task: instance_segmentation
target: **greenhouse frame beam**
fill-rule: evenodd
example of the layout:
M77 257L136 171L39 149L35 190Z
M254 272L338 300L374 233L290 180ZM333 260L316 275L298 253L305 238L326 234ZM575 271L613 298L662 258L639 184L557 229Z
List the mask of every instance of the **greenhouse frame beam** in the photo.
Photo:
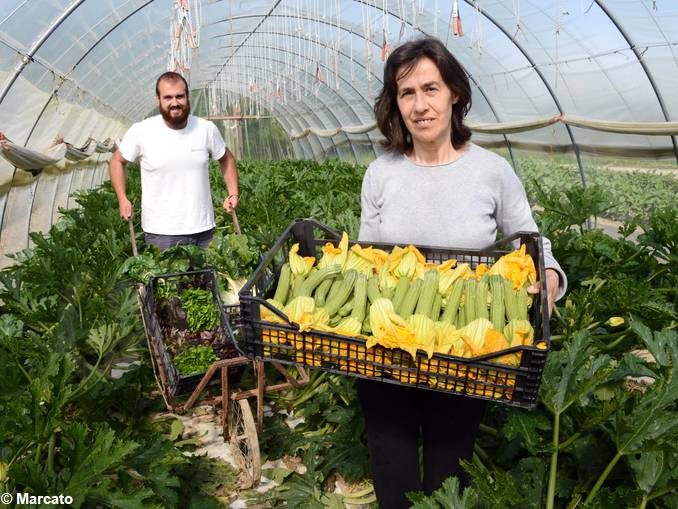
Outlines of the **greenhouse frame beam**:
M71 74L86 57L109 35L132 16L156 0L148 0L148 1L133 11L123 18L100 37L76 62L72 67L68 74ZM28 142L44 113L54 97L59 88L53 91L38 115L25 140L24 147Z
M229 58L222 66L220 70L216 72L215 78L219 75L230 61L235 54L249 39L257 30L272 14L275 9L283 0L276 0L275 4L274 4L266 14L261 16L260 15L261 19L257 25L250 31L248 36L235 48L233 52L229 57ZM234 18L230 18L231 20Z
M472 74L467 73L468 78L474 84L485 100L493 114L497 122L502 122L488 96ZM336 29L342 30L366 40L364 36L350 28L338 25L329 21L323 20L319 20L302 16L297 16L301 19L326 24ZM303 40L307 40L295 34L275 31L263 31L256 33L263 34L280 35L293 38L300 38ZM366 66L356 58L352 58L344 52L339 49L337 52L344 57L349 58L367 72L369 72ZM502 135L506 143L514 168L516 168L516 162L510 142L506 135ZM260 17L255 15L244 15L217 21L215 24L231 20ZM232 32L212 36L212 38L218 38L225 37L229 35L240 35L252 32ZM328 49L335 49L322 42L309 40L312 43ZM377 82L383 83L380 76L373 72L371 73ZM278 17L286 18L291 16L280 14L278 15L270 15L269 18ZM353 87L360 96L364 99L367 104L370 104L365 97L358 90ZM386 10L388 14L397 18L390 10ZM373 46L380 47L375 41L371 41ZM425 32L419 29L422 34L429 35ZM376 151L373 147L373 152L377 155ZM356 0L356 1L364 3L362 0ZM413 29L414 25L408 23ZM283 51L276 47L275 50Z
M51 35L85 0L76 0L56 19L34 43L26 54L22 56L20 65L18 65L13 74L0 92L0 104L4 100L7 94L26 66L32 61L35 54Z
M318 121L323 127L327 127L315 111L312 108L308 107L305 109L312 114ZM335 148L338 155L339 151L335 141L330 137L330 142ZM331 110L328 108L326 109L329 113L335 120L338 124L338 119ZM249 66L249 68L253 68L262 71L267 71L267 69L263 67L253 66ZM304 86L301 82L296 82L299 86L304 88L304 90L310 90ZM357 155L353 146L351 146L351 150L354 152L354 157L357 161ZM322 144L319 139L317 140L324 152L326 152ZM304 105L303 102L292 101L293 104L297 104ZM248 56L243 56L241 55L235 58L252 58ZM264 57L256 57L259 59L269 60ZM301 111L295 108L294 111L301 113ZM244 75L244 73L240 72L238 74ZM285 62L280 61L276 62L283 63Z
M637 47L629 35L614 16L605 5L602 0L594 0L594 2L615 26L629 46L647 77L661 109L664 118L667 122L671 120L662 95L658 88L653 76ZM670 136L672 143L676 160L678 163L678 146L675 136Z
M522 45L516 41L504 27L491 16L484 11L480 10L481 14L500 30L513 44L521 53L530 64L543 83L551 97L560 114L565 114L558 99L550 85L536 63ZM570 126L564 125L572 144L579 169L579 171L583 186L586 186L586 179L579 149L572 130ZM474 0L464 0L464 2L473 8L475 8Z
M279 103L272 106L270 110L277 111L282 110L286 114L281 117L295 124L301 130L301 126L298 122L297 118L301 116L307 111L317 119L321 123L322 123L320 119L314 111L310 108L306 108L302 110L284 105L284 104ZM306 140L311 149L311 155L315 158L315 152L313 149L313 145L310 141L315 141L320 147L320 152L324 152L324 148L321 142L315 137L311 140ZM239 90L228 89L240 95L246 95ZM246 76L240 71L235 71L239 75ZM258 70L266 70L260 67L253 67ZM305 103L294 103L303 105Z
M234 56L234 58L252 59L263 60L267 62L270 61L285 65L286 63L280 60L270 58L262 56L246 55L242 55ZM334 119L337 124L340 124L339 120L332 110L329 108L325 108ZM335 96L339 99L344 101L344 103L350 107L349 103L340 95L335 92ZM351 143L351 150L357 162L357 154L355 148ZM311 75L305 69L296 66L294 67L302 72ZM339 154L336 142L330 137L331 142ZM301 82L294 81L299 86L301 86ZM354 111L351 109L352 114L357 117ZM266 70L265 68L257 68L259 69ZM298 101L293 101L291 102L298 103ZM323 67L327 68L324 64ZM348 139L347 135L344 136ZM326 129L328 126L324 126Z
M464 69L465 72L468 78L476 87L486 102L497 122L501 122L501 120L488 96L473 75ZM506 134L502 134L508 150L514 169L517 169L517 164L512 147L511 143ZM405 21L413 30L417 30L427 36L431 35L425 32L420 28L415 28L413 23ZM402 19L395 14L388 8L384 12L397 19ZM358 2L378 10L379 9L365 2L365 0L355 0ZM371 41L377 46L376 41ZM383 81L381 79L377 78L379 82ZM361 34L355 34L359 36Z
M347 101L345 97L337 93L329 87L326 87L333 91L338 98L342 99L347 106L357 122L363 122L363 121L349 101ZM369 110L372 110L372 106L360 92L350 81L346 80L343 76L339 75L339 78L351 88L366 104ZM273 51L280 52L302 57L304 56L298 53L284 48L275 48ZM275 61L279 63L285 64L287 63L281 61L259 56L248 56L248 57ZM331 69L321 62L317 63L329 71L333 71ZM258 45L249 45L250 48L269 48ZM266 32L269 33L283 35L289 35L276 32ZM242 34L244 32L234 32L234 35ZM374 155L377 156L376 150L373 148ZM299 69L305 72L303 68L295 67ZM299 83L295 80L291 80L295 83ZM355 155L355 149L353 149L354 153ZM335 120L339 123L338 119Z

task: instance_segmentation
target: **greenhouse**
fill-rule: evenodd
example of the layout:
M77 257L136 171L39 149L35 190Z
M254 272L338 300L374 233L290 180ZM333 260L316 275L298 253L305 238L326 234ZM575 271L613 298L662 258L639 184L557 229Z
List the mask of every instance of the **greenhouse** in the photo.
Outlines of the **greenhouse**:
M241 508L677 508L678 497L678 2L658 0L2 0L0 8L0 507Z

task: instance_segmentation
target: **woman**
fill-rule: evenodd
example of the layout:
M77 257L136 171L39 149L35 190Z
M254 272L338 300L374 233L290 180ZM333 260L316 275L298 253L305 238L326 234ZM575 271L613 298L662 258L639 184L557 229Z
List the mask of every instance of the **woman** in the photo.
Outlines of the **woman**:
M390 55L385 65L383 88L374 105L377 123L385 138L386 153L368 167L362 184L360 241L476 249L494 243L498 230L505 235L518 231L537 231L523 187L510 165L501 157L470 143L471 132L462 122L471 105L471 90L464 69L438 39L426 38L404 43ZM365 419L374 485L381 509L409 507L405 492L422 490L429 494L440 486L447 477L458 476L463 487L470 482L458 460L471 458L476 434L486 405L484 401L431 391L359 379L357 389ZM565 293L566 278L552 254L549 240L543 239L549 307ZM419 467L419 442L423 446L422 473Z

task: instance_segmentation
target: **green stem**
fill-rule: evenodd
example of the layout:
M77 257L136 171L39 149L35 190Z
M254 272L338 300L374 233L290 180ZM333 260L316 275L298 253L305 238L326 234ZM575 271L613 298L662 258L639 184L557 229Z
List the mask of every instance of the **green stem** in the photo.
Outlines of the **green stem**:
M48 448L47 467L50 473L54 473L54 456L56 437L56 432L52 432L48 444Z
M479 429L485 433L486 433L493 436L498 436L499 432L494 428L487 425L481 423Z
M608 464L604 470L601 474L585 500L585 505L594 499L597 493L609 474L617 463L623 456L619 451Z
M580 432L576 432L566 440L561 443L560 444L558 449L563 450L567 448L573 443L580 437L582 433Z
M549 477L546 509L554 509L555 492L557 475L557 468L559 445L559 429L560 413L556 413L554 416L553 435L552 441L553 451L551 457Z
M609 350L614 348L620 344L627 336L626 331L623 331L618 338L611 342L601 346L601 350Z
M638 509L645 509L647 505L648 499L648 498L647 494L644 494L642 498L641 502Z

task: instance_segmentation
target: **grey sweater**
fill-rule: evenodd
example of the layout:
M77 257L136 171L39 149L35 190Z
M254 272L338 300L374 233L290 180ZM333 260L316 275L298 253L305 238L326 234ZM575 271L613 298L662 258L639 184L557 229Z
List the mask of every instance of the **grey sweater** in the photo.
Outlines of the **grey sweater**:
M456 248L479 249L494 243L499 230L506 236L518 231L537 231L522 183L504 158L471 143L469 147L454 163L428 166L415 164L401 154L384 154L370 164L363 179L361 197L361 223L359 237L361 241L390 243L403 245L410 244ZM545 267L557 270L560 276L558 299L565 293L567 282L566 276L552 254L550 240L543 238Z

